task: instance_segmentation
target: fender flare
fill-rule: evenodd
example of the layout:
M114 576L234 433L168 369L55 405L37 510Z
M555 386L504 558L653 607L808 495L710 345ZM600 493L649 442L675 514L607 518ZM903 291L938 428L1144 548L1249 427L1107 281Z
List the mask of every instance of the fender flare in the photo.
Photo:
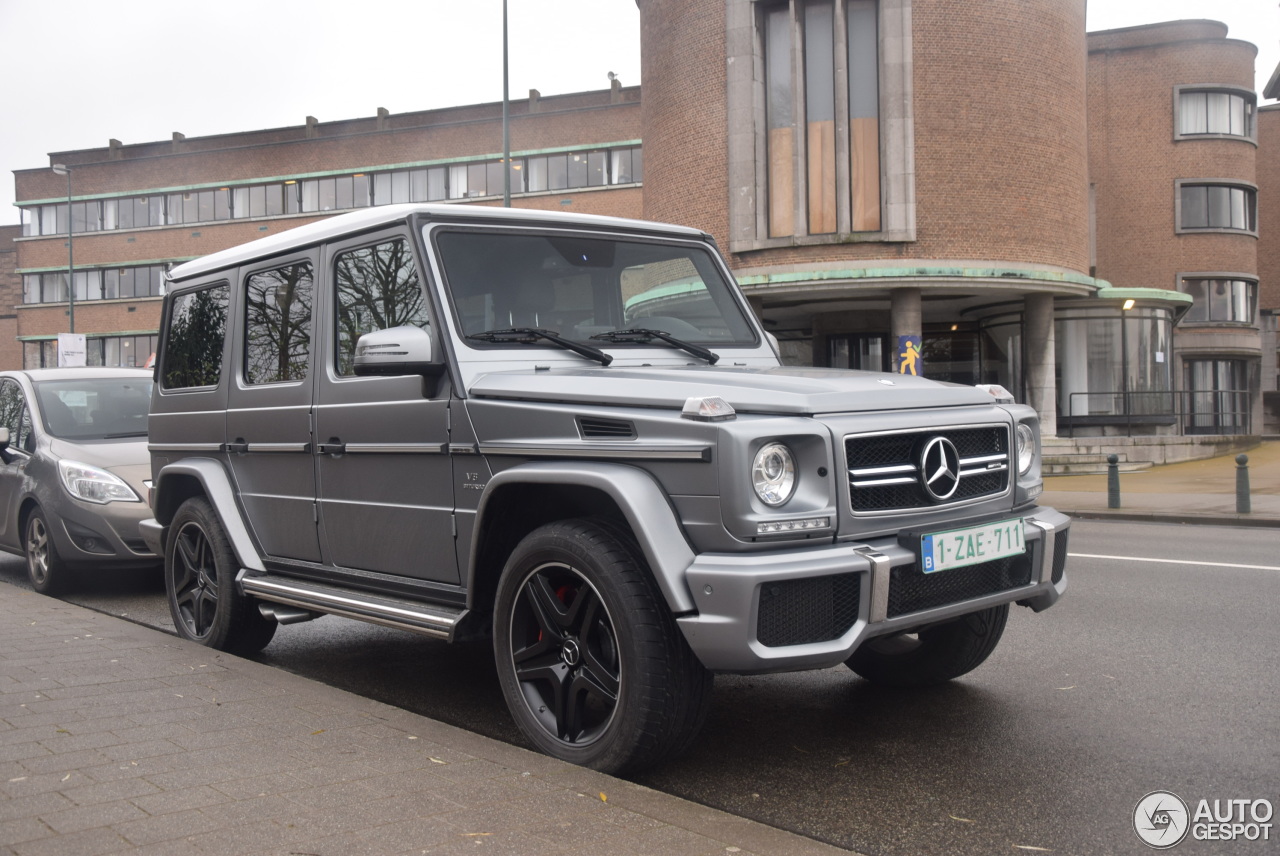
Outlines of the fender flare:
M222 463L214 459L193 457L183 459L162 468L155 482L155 511L157 522L167 530L176 508L169 508L164 499L166 481L179 476L193 478L201 484L203 491L219 518L241 568L256 572L265 572L264 566L237 505L235 493L226 470Z
M667 603L675 614L694 612L695 606L685 579L685 573L696 557L678 521L677 515L666 494L650 474L640 469L612 463L536 462L516 466L496 474L488 483L476 512L477 521L484 520L489 500L504 486L514 484L566 485L595 489L609 496L619 507L632 531ZM468 568L469 589L473 589L473 581L479 557L479 539L472 539Z

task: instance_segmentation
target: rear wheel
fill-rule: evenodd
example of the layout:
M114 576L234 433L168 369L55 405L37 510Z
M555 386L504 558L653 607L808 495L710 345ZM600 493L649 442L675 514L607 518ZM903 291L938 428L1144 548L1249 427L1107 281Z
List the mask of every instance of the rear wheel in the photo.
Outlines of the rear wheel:
M495 608L495 654L500 683L513 717L527 738L542 752L573 763L612 773L649 766L687 747L706 717L713 679L687 645L630 536L602 521L578 520L545 525L528 535L511 555L499 583Z
M860 646L846 662L847 666L863 678L883 685L901 687L919 687L940 684L971 671L985 661L998 644L1006 625L1009 607L1005 604L924 629L916 633L904 633L872 639Z
M206 500L196 497L183 502L171 523L165 558L165 585L172 618L179 635L212 648L242 655L257 653L271 641L278 623L261 615L254 601L236 593L234 580L239 566L218 517Z
M29 582L36 591L48 595L56 595L64 592L70 587L72 571L59 555L43 511L37 507L31 511L26 522L24 543Z

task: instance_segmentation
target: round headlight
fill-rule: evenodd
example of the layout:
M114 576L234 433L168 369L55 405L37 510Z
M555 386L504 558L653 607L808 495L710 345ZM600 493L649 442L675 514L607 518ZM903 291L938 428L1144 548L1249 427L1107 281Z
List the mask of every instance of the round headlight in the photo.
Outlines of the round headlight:
M796 484L794 455L786 445L779 443L770 443L761 448L756 454L752 467L752 482L756 495L769 506L779 506L786 502L793 494Z
M1017 451L1017 465L1019 475L1024 475L1029 471L1034 457L1035 445L1035 436L1032 427L1025 423L1019 423L1016 429Z

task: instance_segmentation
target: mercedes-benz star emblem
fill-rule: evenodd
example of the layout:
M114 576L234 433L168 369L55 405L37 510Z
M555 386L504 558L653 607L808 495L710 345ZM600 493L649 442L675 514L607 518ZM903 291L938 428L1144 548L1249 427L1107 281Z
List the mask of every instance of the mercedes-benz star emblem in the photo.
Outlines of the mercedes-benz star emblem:
M564 641L561 653L561 660L567 666L572 668L577 666L581 656L578 642L571 638Z
M945 501L954 495L958 487L960 475L960 463L958 451L953 443L945 437L937 436L929 440L922 449L919 466L921 481L928 495L936 501Z

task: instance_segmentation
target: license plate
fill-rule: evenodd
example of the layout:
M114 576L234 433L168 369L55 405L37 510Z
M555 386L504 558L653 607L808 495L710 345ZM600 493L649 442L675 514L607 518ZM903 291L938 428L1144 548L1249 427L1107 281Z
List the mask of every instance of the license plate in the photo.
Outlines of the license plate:
M1023 520L1019 518L921 536L921 559L924 573L934 573L1025 553Z

